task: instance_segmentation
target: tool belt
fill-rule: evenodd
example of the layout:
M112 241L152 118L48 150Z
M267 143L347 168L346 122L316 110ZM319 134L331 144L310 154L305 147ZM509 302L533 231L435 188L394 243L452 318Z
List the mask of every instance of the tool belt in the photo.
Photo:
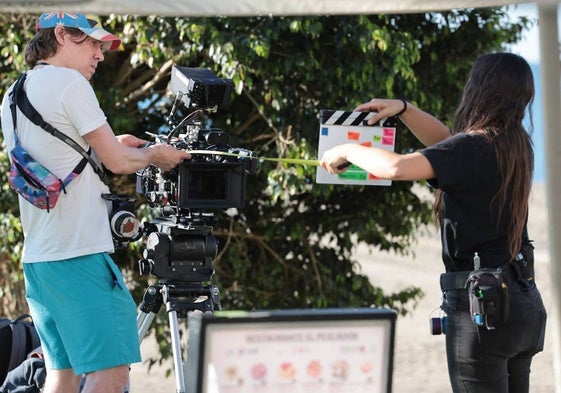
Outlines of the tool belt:
M525 243L522 248L515 261L508 262L494 269L502 269L504 276L506 282L517 282L524 288L528 288L534 285L534 262L533 247L531 243ZM467 289L467 281L469 276L472 271L460 271L440 274L440 286L442 291L463 289Z

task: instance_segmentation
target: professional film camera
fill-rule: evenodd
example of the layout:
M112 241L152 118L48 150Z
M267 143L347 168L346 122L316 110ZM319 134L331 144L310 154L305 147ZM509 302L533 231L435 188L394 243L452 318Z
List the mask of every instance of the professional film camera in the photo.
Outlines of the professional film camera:
M233 84L231 80L218 78L211 70L174 66L171 75L171 90L176 95L169 116L169 133L155 135L155 143L166 143L191 152L192 159L184 162L171 171L164 171L154 165L137 172L137 192L144 195L149 205L159 213L155 219L143 226L146 243L139 266L141 275L151 275L157 278L157 284L149 286L140 305L137 320L139 339L143 339L149 327L162 305L166 305L169 318L177 391L185 392L185 385L178 324L178 318L185 318L190 310L208 313L220 308L219 289L210 283L214 271L213 263L218 251L218 243L212 232L216 220L213 210L244 207L245 176L256 171L258 163L251 151L230 146L230 135L220 129L202 127L201 115L224 109L228 106Z
M213 273L212 262L217 252L217 243L212 234L212 225L215 221L214 214L208 210L244 207L245 174L255 172L257 163L250 150L230 147L230 135L218 128L203 129L198 115L204 112L212 113L227 107L233 85L231 80L218 78L211 70L173 66L171 78L171 90L176 95L169 117L170 132L156 137L156 143L165 143L192 152L192 159L181 164L172 171L165 172L153 165L137 173L137 191L145 196L151 207L159 209L161 217L146 225L145 231L148 236L144 258L140 262L141 274L151 274L166 282L202 282L210 280ZM189 112L180 122L177 118L181 102Z

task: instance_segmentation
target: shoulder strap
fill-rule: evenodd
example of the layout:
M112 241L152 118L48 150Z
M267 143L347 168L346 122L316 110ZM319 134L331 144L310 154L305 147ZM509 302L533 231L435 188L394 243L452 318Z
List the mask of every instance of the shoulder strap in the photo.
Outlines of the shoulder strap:
M24 73L17 79L12 90L9 95L10 99L10 109L11 111L14 128L14 132L15 144L18 145L19 141L18 136L16 131L17 125L16 101L14 97L15 96L15 92L19 90L20 86L20 85L25 79L27 75L28 74Z
M24 115L30 119L34 123L52 135L58 138L74 149L83 156L84 159L91 164L93 169L97 173L101 180L105 185L109 185L109 179L107 175L99 165L92 159L90 154L79 145L72 139L45 121L32 105L29 100L23 86L27 74L23 74L18 80L14 86L12 93L15 97L12 102L12 104L15 102ZM79 163L77 167L73 171L74 174L79 174L86 164ZM15 116L15 107L12 110L12 116ZM81 166L80 172L76 172L79 166Z

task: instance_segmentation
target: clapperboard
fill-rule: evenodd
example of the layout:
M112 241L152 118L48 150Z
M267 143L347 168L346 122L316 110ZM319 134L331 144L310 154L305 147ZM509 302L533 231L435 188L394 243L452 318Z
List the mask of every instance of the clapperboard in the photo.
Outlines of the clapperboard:
M397 118L393 117L382 119L374 125L368 125L367 121L375 114L371 112L365 112L330 110L320 110L320 123L318 153L318 159L322 157L324 152L337 145L345 143L358 143L363 145L382 148L394 152L396 132ZM316 183L325 184L345 184L391 186L391 180L381 179L352 164L348 170L341 174L330 174L324 169L318 166L316 176Z

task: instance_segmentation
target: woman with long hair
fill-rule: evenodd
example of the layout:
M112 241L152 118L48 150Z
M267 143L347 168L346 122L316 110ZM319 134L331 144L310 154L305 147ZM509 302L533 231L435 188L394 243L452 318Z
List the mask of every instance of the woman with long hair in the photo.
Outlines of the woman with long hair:
M530 367L533 356L543 349L546 319L546 312L534 279L533 266L533 248L527 232L528 204L533 172L533 148L531 140L523 125L523 118L534 97L533 75L528 64L522 57L507 52L482 55L475 61L456 112L454 129L450 131L443 123L404 100L374 99L359 106L354 110L378 112L368 121L373 125L383 118L399 116L402 121L427 148L408 154L399 154L386 150L354 144L339 145L325 152L320 165L331 173L342 173L351 163L381 178L395 180L427 180L437 191L433 211L441 229L442 255L445 271L440 278L443 299L442 308L447 315L445 330L448 367L453 393L517 393L528 392Z

